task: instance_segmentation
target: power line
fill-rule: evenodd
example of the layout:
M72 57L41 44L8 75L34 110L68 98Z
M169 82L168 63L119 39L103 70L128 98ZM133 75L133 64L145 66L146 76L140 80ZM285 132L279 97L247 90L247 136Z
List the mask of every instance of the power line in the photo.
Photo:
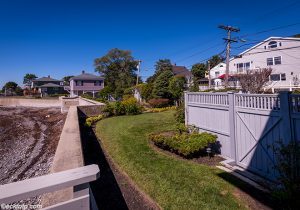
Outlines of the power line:
M265 30L250 34L246 34L239 37L242 38L244 38L249 36L253 36L264 33L277 30L290 27L297 25L300 25L300 22L298 22L296 23L290 24L277 27Z
M180 59L175 62L179 62L178 63L182 61L186 60L195 56L203 53L218 46L224 45L222 44L217 44L215 45L214 45L210 47L203 50L197 52L191 55L181 59Z

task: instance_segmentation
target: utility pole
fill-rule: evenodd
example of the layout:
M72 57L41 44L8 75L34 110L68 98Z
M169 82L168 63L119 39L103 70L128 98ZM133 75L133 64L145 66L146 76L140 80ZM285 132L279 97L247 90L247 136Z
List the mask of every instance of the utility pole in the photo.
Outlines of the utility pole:
M211 89L211 81L210 68L210 62L208 59L207 63L208 71L209 85L209 89Z
M231 39L231 32L239 32L240 30L240 29L232 27L233 26L228 26L220 25L218 28L222 29L227 31L227 38L223 38L226 42L227 43L226 50L226 64L225 81L225 88L229 87L228 86L229 69L229 65L230 53L231 42L237 42L237 40L233 39Z
M138 60L137 70L137 74L136 85L138 85L139 79L140 70L141 60Z

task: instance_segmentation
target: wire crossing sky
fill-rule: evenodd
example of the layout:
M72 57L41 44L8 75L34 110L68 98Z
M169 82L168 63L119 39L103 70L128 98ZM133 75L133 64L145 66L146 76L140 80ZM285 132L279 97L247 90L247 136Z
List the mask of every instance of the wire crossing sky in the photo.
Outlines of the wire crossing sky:
M201 1L197 0L175 1L152 0L140 1L65 0L0 0L0 88L8 81L15 81L21 85L23 77L26 73L33 73L40 77L49 75L60 80L63 76L80 74L82 69L94 73L93 63L95 58L103 56L109 49L116 48L131 50L134 58L142 60L141 69L141 74L144 80L149 76L153 74L155 61L161 58L169 58L175 64L190 67L195 63L204 61L211 56L223 52L225 47L223 37L227 37L225 31L218 29L218 25L223 24L240 28L240 33L233 33L233 37L243 38L247 42L232 44L232 54L235 55L269 36L291 36L300 33L300 18L298 14L300 10L300 1L290 0L283 1L271 0L262 1L254 0L250 1L246 4L236 0L230 1Z

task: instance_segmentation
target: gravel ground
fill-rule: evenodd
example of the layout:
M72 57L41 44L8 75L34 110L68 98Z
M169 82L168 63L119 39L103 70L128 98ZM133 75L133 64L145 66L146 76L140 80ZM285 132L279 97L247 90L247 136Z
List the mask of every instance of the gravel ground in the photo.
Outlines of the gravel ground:
M66 115L61 113L59 108L36 108L14 107L0 107L0 185L1 185L43 175L48 173L50 168L64 123ZM19 203L23 203L38 204L40 199L38 196Z

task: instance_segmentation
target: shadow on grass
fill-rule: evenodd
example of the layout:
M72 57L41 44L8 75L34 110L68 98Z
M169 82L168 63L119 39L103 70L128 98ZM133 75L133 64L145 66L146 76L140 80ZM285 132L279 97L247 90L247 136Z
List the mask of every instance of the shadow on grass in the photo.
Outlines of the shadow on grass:
M255 200L259 202L263 205L272 209L282 209L278 202L272 197L270 193L264 192L239 179L231 174L226 172L221 172L223 173L219 173L218 176L230 183L241 191L245 193L251 197Z
M84 126L85 118L86 118L85 114L78 109L78 113L80 124L80 128L82 143L84 159L85 165L96 164L100 167L100 178L95 181L90 183L91 189L95 198L97 205L99 209L128 209L127 205L122 194L115 177L107 161L100 145L94 132L92 128Z

